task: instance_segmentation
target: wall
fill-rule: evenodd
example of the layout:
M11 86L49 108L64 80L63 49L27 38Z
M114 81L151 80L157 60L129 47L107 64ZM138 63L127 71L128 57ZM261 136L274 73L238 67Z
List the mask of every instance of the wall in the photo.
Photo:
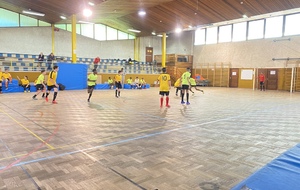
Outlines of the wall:
M1 28L0 31L0 52L7 53L34 54L38 54L42 51L46 56L52 52L52 34L51 27L21 27L19 28ZM77 57L92 58L98 56L101 58L120 59L127 59L134 56L134 40L99 41L79 35L77 35ZM55 55L60 56L64 56L71 57L71 32L62 30L58 30L60 31L54 33L55 35Z
M147 37L141 37L140 40L140 54L139 61L145 61L146 59L146 47L153 47L153 61L154 59L154 55L161 54L162 54L162 49L161 51L162 46L162 42L160 37L154 36L151 36Z
M175 54L192 55L193 53L194 35L194 31L187 31L185 32L176 34L178 33L176 33L168 34L167 43L167 54ZM158 55L161 55L161 51L160 54Z
M194 46L194 67L203 63L228 62L230 62L232 68L280 68L285 67L285 61L272 61L273 58L299 58L300 52L300 36L292 36L290 41L286 41L288 40L274 42L273 39L267 39L255 40L240 42L223 43L211 45L198 46ZM287 37L283 37L285 38L280 39L287 39Z

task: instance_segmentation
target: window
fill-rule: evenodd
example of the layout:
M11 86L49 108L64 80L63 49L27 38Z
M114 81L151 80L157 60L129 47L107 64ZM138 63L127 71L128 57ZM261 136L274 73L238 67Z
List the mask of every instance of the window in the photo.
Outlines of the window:
M284 35L286 36L291 35L295 35L300 34L300 26L299 22L300 18L300 14L295 14L291 15L287 15L286 17L285 26L285 30Z
M239 41L245 41L246 39L247 23L245 22L241 22L243 23L239 23L233 24L233 37L232 41L236 42Z
M19 27L19 15L20 14L16 13L3 9L0 8L0 27Z
M220 26L219 29L219 42L229 42L231 41L232 31L232 25L229 25L225 26Z
M117 30L113 28L109 27L107 27L107 40L117 40Z
M195 40L194 45L203 45L205 44L205 40L206 30L204 29L200 29L200 28L196 30L195 33Z
M96 40L105 41L106 39L106 26L101 24L95 24L95 38Z
M217 37L218 27L214 27L210 28L207 28L206 31L207 32L206 35L206 44L216 44L217 42Z
M279 17L267 18L266 21L266 25L265 38L281 37L282 36L283 20L283 16L277 16Z
M27 16L21 15L20 16L20 26L37 26L38 23L37 19L32 18Z
M255 39L262 39L264 36L264 20L255 20L257 21L253 21L249 22L248 35L248 40Z
M80 24L76 24L76 34L81 34L81 28ZM67 24L67 31L73 32L72 31L72 24Z
M38 26L51 26L51 24L40 20L38 22Z
M66 30L66 24L55 24L54 27L59 28L65 30Z
M94 24L81 24L81 35L92 38L94 38Z
M129 39L135 39L135 36L130 34L129 35Z
M128 34L124 32L120 31L118 31L118 40L121 40L128 39Z

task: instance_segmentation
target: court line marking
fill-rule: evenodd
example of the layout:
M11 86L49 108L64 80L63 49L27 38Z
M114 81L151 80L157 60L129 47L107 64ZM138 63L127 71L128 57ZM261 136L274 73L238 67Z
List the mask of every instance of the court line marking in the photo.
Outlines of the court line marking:
M215 123L221 121L229 120L233 118L237 118L243 116L241 115L239 116L235 116L229 117L207 122L196 125L190 125L183 127L167 130L159 132L152 133L136 137L126 139L108 143L92 147L79 150L71 151L72 152L67 152L56 155L45 157L40 158L18 163L13 166L20 166L28 164L37 162L42 161L48 160L60 157L71 155L78 153L83 153L81 152L86 151L98 149L111 146L125 143L133 141L151 137L168 133L185 129L193 128L208 124ZM1 170L5 167L0 167L0 171Z
M46 142L40 137L33 132L29 129L26 127L21 123L14 118L12 116L1 109L0 110L0 111L6 115L10 118L20 126L35 137L43 143L45 143L49 148L53 150L54 148L55 150L55 148Z

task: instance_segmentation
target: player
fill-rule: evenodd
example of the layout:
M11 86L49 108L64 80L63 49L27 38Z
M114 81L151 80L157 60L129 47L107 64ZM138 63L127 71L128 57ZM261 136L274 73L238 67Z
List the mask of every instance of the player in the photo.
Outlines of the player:
M166 95L166 107L170 108L169 101L169 91L171 87L170 75L166 73L166 68L162 68L162 71L164 73L160 75L157 80L158 81L160 85L160 89L159 94L161 95L160 100L160 107L164 106L163 105L164 96Z
M45 77L46 71L44 70L42 70L41 73L35 83L36 85L35 84L36 88L36 92L34 96L32 98L35 100L37 100L36 96L42 91L43 91L43 96L41 97L44 97L45 93L46 86L45 85Z
M116 76L115 74L114 81L115 79L115 84L116 88L115 95L116 98L120 97L120 90L122 87L121 81L122 79L122 71L120 70Z
M49 95L51 90L54 89L54 93L52 102L53 104L57 104L56 100L55 102L58 92L59 85L56 82L57 77L57 73L59 69L59 67L58 66L54 66L52 71L49 74L47 82L47 87L46 98L45 98L48 103L48 95Z
M89 96L87 101L90 102L90 99L92 95L94 89L96 85L97 77L98 79L97 70L95 69L93 69L93 73L89 74L88 79L88 92Z
M195 79L191 77L190 80L190 85L191 85L189 90L194 94L194 91L193 93L192 88L195 88L195 90L200 91L204 94L204 91L200 89L197 88Z
M188 105L190 104L189 99L189 95L190 83L190 79L191 73L190 68L187 68L186 72L183 73L181 77L181 83L182 87L181 85L182 90L181 97L181 104L185 104L184 99L184 94L186 94L186 100L187 100L186 104Z

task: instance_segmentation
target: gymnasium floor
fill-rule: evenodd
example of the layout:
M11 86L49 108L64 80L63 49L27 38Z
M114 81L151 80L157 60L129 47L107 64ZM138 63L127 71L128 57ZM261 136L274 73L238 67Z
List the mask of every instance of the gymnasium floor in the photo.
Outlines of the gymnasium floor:
M4 94L0 95L0 118L1 122L0 143L0 189L45 189L132 190L225 190L229 189L284 152L299 143L300 94L277 91L254 91L249 89L212 88L204 87L205 94L198 92L190 98L191 105L181 105L179 97L174 96L176 90L172 89L170 101L171 108L159 108L158 87L145 90L123 90L119 99L115 98L113 90L95 91L90 103L87 103L87 94L85 90L79 91L65 91L59 92L57 100L59 104L53 105L40 98L36 101L31 99L33 93L24 93Z

